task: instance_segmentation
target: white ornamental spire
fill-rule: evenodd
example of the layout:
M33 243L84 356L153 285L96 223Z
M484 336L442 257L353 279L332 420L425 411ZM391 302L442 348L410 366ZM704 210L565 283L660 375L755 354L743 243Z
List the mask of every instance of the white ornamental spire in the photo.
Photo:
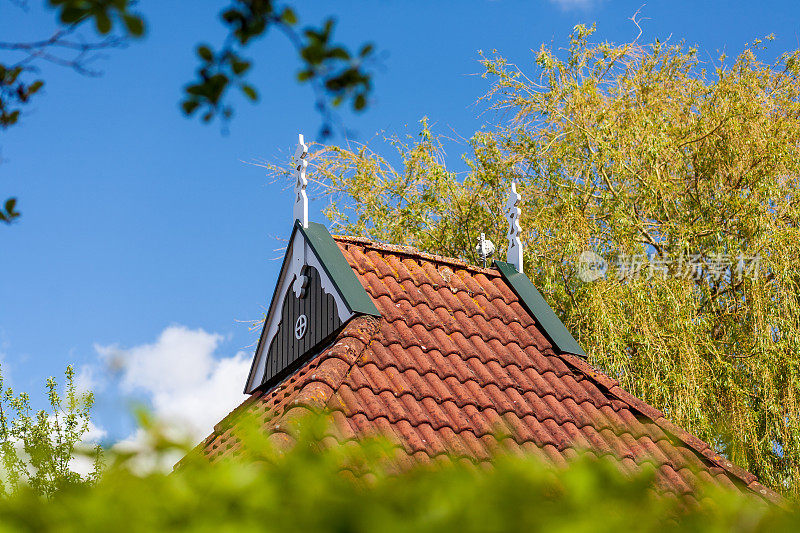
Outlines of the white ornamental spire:
M519 219L521 212L519 205L521 201L521 196L517 191L517 179L513 178L510 185L509 195L506 206L506 216L509 223L508 239L509 243L507 253L507 262L515 266L518 272L523 272L523 261L522 244L520 239L521 227L519 223Z
M308 181L306 177L306 171L308 163L306 159L308 152L308 147L304 142L303 134L299 134L299 142L294 157L296 183L294 188L295 194L295 200L293 213L295 221L299 221L303 228L308 228L308 197L306 191Z

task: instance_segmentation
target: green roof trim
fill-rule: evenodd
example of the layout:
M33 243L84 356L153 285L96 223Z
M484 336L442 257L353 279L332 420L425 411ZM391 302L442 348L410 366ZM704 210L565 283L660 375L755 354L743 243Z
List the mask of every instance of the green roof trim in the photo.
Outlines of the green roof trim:
M364 288L361 284L336 243L326 228L321 224L309 222L308 228L303 228L297 221L296 228L300 230L320 261L327 274L340 293L345 303L351 312L379 317L381 316L374 303Z
M544 298L526 275L517 271L512 264L495 260L494 265L519 298L522 304L539 324L543 333L558 351L585 357L586 353L584 351Z

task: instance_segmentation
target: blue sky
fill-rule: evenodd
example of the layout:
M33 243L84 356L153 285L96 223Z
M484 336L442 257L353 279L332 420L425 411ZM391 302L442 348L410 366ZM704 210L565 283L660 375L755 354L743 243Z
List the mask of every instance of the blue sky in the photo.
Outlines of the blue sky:
M256 64L251 77L263 97L255 107L240 100L229 133L183 118L178 109L181 87L193 77L195 45L202 40L217 44L222 33L216 15L228 2L200 1L183 3L142 0L138 6L148 22L148 35L97 64L106 73L91 80L64 69L43 66L46 90L29 108L20 125L0 133L0 196L18 195L23 218L12 227L0 227L0 359L3 375L16 389L30 391L40 406L45 378L75 363L83 382L97 390L96 420L111 441L127 437L134 427L126 413L132 397L145 401L166 417L188 412L199 432L238 402L258 332L248 329L248 321L259 319L271 295L279 265L276 250L291 229L292 194L249 161L282 161L292 152L298 131L314 141L321 122L313 107L311 90L294 82L298 64L282 35L270 35L248 50ZM478 50L497 50L525 68L542 42L562 46L574 24L597 22L597 38L620 42L631 40L639 32L628 19L642 4L641 0L531 0L327 2L309 0L296 7L302 24L315 24L329 14L339 18L338 39L352 47L373 40L383 57L375 78L374 100L366 114L343 116L358 141L367 141L379 134L415 133L417 122L426 115L440 132L468 137L489 118L475 102L488 87L479 75ZM705 57L739 53L745 42L775 32L774 53L799 47L800 9L794 0L734 1L659 0L642 6L644 41L671 38L699 46ZM0 40L36 39L50 34L55 17L32 0L27 14L8 2L0 2ZM312 219L322 222L320 202L311 202ZM455 165L463 145L446 146Z

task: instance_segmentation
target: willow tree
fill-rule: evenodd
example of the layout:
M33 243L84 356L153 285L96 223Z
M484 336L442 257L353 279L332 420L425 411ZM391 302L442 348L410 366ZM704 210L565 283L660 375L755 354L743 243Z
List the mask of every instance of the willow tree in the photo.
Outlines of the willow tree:
M420 137L390 140L399 155L395 163L366 146L321 148L312 159L314 174L331 203L327 213L342 231L476 261L474 248L482 231L503 251L506 228L503 209L509 179L518 178L523 199L522 221L526 271L588 353L591 362L770 485L792 496L800 494L800 364L800 276L796 270L800 253L800 153L800 54L795 52L765 63L763 42L748 45L737 58L704 63L696 50L682 44L592 43L592 30L578 25L563 52L542 46L529 73L497 55L485 56L486 101L499 119L472 136L462 172L447 170L441 146L424 121ZM582 282L579 258L589 250L609 262L605 277Z

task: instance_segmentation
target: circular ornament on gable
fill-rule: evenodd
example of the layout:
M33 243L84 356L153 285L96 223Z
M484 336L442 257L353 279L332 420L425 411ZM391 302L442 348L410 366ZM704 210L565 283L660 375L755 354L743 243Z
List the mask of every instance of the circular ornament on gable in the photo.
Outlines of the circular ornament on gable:
M307 330L307 318L304 314L299 316L295 324L294 329L294 333L297 340L299 340L303 338Z

